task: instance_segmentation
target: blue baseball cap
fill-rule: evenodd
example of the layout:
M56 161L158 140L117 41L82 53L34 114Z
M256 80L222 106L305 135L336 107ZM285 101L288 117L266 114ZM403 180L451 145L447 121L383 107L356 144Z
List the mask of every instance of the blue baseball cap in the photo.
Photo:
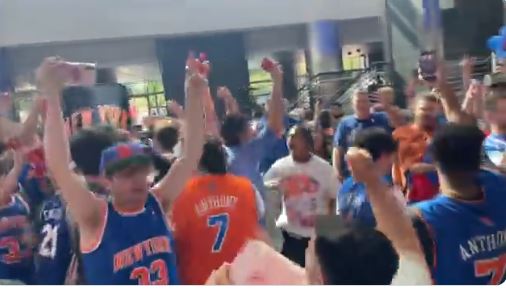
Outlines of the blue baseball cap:
M150 148L144 144L138 143L120 143L104 150L101 155L100 168L100 173L108 176L132 166L133 165L138 165L143 166L152 164L152 158Z

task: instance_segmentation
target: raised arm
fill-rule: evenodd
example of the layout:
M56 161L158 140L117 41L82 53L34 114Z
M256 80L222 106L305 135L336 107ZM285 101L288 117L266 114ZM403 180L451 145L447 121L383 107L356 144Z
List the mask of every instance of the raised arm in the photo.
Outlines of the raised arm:
M204 100L203 108L204 106L205 122L205 133L212 136L219 136L220 130L219 132L219 127L217 115L215 109L215 105L209 88L207 88L207 89L204 93L203 97L200 98Z
M446 117L449 122L465 124L476 124L474 117L462 111L458 98L450 84L448 82L448 77L446 71L445 65L441 62L438 67L437 81L436 86L440 92L442 99L442 103Z
M61 192L64 199L67 203L70 211L75 219L84 235L93 235L100 226L103 219L101 215L104 206L102 202L95 197L86 187L84 183L69 167L70 159L70 155L68 139L64 128L64 124L60 102L60 97L64 83L67 79L67 75L65 72L65 63L59 59L55 58L47 58L42 64L37 71L37 76L38 84L47 101L47 107L45 123L44 148L47 166L57 185Z
M217 91L217 96L222 99L225 105L227 115L234 114L238 114L240 111L239 106L235 98L227 87L223 86L224 87L219 87Z
M188 68L187 77L185 82L186 92L186 106L184 134L185 139L182 157L176 161L167 174L152 190L161 202L163 209L168 212L172 203L181 192L194 171L196 170L203 151L204 137L204 119L203 100L205 96L209 91L207 79L198 70L201 63L193 58L188 58Z
M381 174L375 167L371 157L367 151L351 147L347 154L347 160L351 168L352 175L357 182L363 182L366 186L368 193L368 198L371 204L377 224L377 229L385 234L392 242L399 254L414 257L425 265L425 258L418 238L407 211L400 201L396 198L391 189L383 182Z
M461 64L462 66L462 75L463 87L464 89L468 89L471 85L472 77L474 69L473 70L476 60L475 58L472 58L466 55L463 60Z
M39 97L34 98L34 103L30 112L28 116L24 122L21 129L21 133L19 135L19 139L22 145L31 145L36 134L39 123L39 118L44 109L44 100Z
M0 186L0 204L7 202L12 195L17 191L18 187L18 179L22 171L23 165L23 155L20 151L16 151L13 157L14 163L12 168L4 179L2 186Z
M219 137L220 133L220 127L218 118L216 113L214 101L210 90L208 86L201 98L203 101L204 114L205 120L204 130L207 135ZM201 76L207 80L211 71L211 65L210 61L199 59L198 72Z
M172 114L178 119L183 119L184 117L184 111L181 105L180 105L174 100L170 100L172 101L167 102L167 108L168 112Z
M475 100L474 102L475 96L472 95L471 88L469 87L466 92L465 98L462 104L462 111L466 112L467 114L472 115L475 111Z
M402 126L406 124L407 120L403 115L401 112L400 108L389 103L384 103L383 106L386 114L387 114L389 121L390 125L392 128L396 128Z
M315 124L315 129L319 129L318 121L320 114L322 111L323 110L322 101L321 99L317 99L314 106L313 120L314 126Z
M265 58L262 64L263 69L271 74L273 85L272 92L270 100L270 105L268 117L268 127L275 133L280 135L284 127L283 122L285 112L283 98L283 72L279 64L275 63L272 59Z

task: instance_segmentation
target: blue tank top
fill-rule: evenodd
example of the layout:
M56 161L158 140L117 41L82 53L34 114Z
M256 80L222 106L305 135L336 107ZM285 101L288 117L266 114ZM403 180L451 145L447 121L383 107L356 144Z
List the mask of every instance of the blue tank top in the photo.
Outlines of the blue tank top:
M43 285L59 285L64 284L65 279L72 255L72 249L71 238L67 219L65 206L59 196L54 196L45 200L42 204L39 220L41 224L39 235L40 242L36 257L36 262L35 283Z
M468 202L456 200L447 196L441 195L432 200L415 205L419 210L431 233L434 241L434 265L432 269L433 278L436 284L461 285L471 285L499 284L505 281L506 265L506 177L486 171L481 171L478 178L484 193L484 200L475 202Z
M15 280L19 280L26 284L33 284L33 249L31 243L33 236L30 223L29 214L29 208L19 195L12 196L12 202L6 206L0 207L0 279Z
M122 215L115 210L111 202L108 203L106 223L101 241L95 250L82 254L85 282L92 285L106 284L123 285L156 285L179 284L177 272L173 238L167 226L165 215L155 197L150 194L147 200L143 211L134 215Z

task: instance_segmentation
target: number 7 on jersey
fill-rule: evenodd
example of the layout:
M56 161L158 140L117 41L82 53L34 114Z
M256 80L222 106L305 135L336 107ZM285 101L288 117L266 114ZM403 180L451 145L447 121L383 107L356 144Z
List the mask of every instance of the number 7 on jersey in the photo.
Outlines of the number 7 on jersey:
M217 215L209 216L207 220L207 225L210 227L218 227L218 231L213 245L212 248L212 253L216 253L220 252L224 241L226 237L229 225L229 217L228 213L223 213Z

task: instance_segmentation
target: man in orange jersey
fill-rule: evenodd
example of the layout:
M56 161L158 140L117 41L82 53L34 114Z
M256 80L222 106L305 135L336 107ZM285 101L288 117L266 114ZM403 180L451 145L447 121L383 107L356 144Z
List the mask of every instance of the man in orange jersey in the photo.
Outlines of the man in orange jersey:
M182 284L203 285L212 271L218 268L225 262L232 262L241 248L248 239L257 238L260 228L258 223L264 211L262 198L248 179L232 175L227 172L226 153L222 145L218 140L211 139L205 144L203 154L200 161L201 174L188 182L183 192L174 204L172 211L172 223L174 228L178 266Z

